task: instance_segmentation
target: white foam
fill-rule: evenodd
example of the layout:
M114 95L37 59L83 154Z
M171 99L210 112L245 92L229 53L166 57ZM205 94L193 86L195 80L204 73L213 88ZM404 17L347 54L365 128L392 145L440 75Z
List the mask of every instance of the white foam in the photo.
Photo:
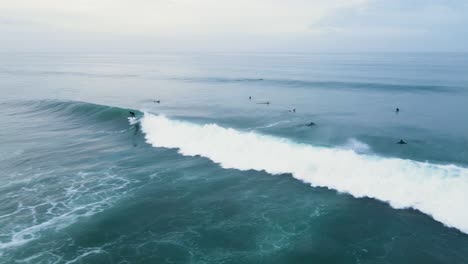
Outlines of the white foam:
M354 138L351 138L347 140L347 142L343 145L344 149L347 149L355 151L357 153L369 153L371 149L371 148L369 145Z
M200 125L172 120L165 117L145 113L141 121L147 142L156 147L177 148L181 154L189 156L199 155L208 158L226 168L265 171L272 174L291 173L295 178L315 186L326 187L358 197L369 197L388 202L393 208L413 208L431 216L446 225L468 233L468 212L465 205L468 200L468 169L452 165L441 165L394 158L385 158L373 155L359 154L352 150L316 147L297 143L285 139L248 132L241 132L233 129L220 127L214 124Z
M139 123L139 119L138 119L135 117L128 117L128 122L129 120L130 125L134 125L138 123Z
M274 122L270 124L262 126L256 127L253 129L258 129L269 128L274 127L283 123L287 123L291 121L288 120L284 120L286 121L282 121Z
M96 248L85 252L81 254L75 258L71 260L66 262L65 264L70 264L80 262L78 263L82 263L82 261L81 260L89 255L96 254L100 254L104 252L103 250L99 248Z
M62 189L51 195L47 192L47 185L36 184L34 188L21 187L23 198L18 198L19 201L16 209L11 213L0 215L0 233L7 237L4 241L0 241L0 256L12 248L23 246L29 242L42 237L43 231L59 230L73 224L81 218L90 216L103 211L113 205L115 201L133 189L129 189L128 186L135 181L114 174L109 172L93 172L91 173L79 172L62 183ZM35 195L34 204L24 205L21 200L32 196ZM38 209L43 212L38 214ZM24 212L29 210L29 214ZM57 172L48 172L52 174Z

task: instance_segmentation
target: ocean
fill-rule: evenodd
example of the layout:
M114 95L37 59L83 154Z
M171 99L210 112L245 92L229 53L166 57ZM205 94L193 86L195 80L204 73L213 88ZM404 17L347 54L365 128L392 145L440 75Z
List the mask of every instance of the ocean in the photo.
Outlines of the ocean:
M0 263L386 263L468 263L468 53L247 53L99 54L2 53L0 57L0 111ZM136 113L134 118L129 118L129 111ZM402 139L408 144L395 144Z

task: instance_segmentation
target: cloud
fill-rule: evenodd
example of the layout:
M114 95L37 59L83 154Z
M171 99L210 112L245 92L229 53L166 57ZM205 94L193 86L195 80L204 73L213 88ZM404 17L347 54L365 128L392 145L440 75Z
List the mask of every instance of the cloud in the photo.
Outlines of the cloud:
M274 51L407 51L459 51L468 49L468 32L466 28L468 21L468 2L464 0L257 0L71 0L16 0L0 2L0 33L8 36L8 40L1 42L0 47L5 50L42 49L53 46L58 49L135 50L159 50Z
M288 32L305 32L310 23L321 19L339 8L353 8L365 4L366 0L335 0L323 1L311 0L307 1L303 0L282 1L278 0L235 0L158 0L154 1L146 0L101 0L97 1L85 0L68 1L60 0L16 0L14 1L3 1L0 5L0 12L16 19L22 19L36 25L53 29L93 32L147 33L152 34L200 34L229 32L234 34L239 33L253 33L270 34Z

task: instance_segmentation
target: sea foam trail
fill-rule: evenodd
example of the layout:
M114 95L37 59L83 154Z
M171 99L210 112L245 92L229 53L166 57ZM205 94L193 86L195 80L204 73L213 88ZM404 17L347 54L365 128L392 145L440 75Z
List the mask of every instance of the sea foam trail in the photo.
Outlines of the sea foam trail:
M289 140L263 135L253 132L241 132L234 129L224 128L214 124L200 125L170 119L146 113L140 122L147 142L156 147L177 148L181 154L189 156L199 155L208 158L226 168L265 171L272 174L292 173L293 177L315 186L326 187L358 197L371 197L388 203L395 208L413 208L431 216L447 226L456 228L468 234L468 212L465 205L468 200L468 169L452 165L441 165L394 158L387 158L371 155L362 155L350 150L318 147L295 143Z

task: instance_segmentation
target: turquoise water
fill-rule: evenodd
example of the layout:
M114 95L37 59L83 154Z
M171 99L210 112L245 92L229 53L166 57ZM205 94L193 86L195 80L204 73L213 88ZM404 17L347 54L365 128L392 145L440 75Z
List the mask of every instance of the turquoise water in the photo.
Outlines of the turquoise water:
M468 215L465 204L468 198L468 54L444 53L420 54L173 54L169 55L123 54L2 54L0 68L1 109L0 154L0 263L465 263L468 258ZM128 120L128 111L136 111L136 120ZM402 138L408 145L394 144Z

